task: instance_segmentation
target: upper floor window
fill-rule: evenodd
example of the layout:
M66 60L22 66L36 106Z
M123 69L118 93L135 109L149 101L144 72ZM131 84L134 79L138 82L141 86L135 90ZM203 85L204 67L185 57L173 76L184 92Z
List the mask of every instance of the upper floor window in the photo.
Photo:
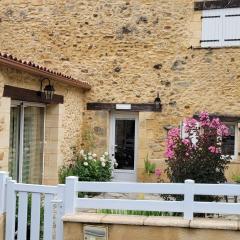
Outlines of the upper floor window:
M240 8L228 8L226 9L204 10L202 16L202 32L201 47L212 47L235 46L240 46Z
M225 123L225 124L229 129L229 136L227 136L222 139L222 153L223 155L227 155L231 156L233 160L237 159L238 152L237 149L237 143L238 145L237 136L238 130L237 123Z

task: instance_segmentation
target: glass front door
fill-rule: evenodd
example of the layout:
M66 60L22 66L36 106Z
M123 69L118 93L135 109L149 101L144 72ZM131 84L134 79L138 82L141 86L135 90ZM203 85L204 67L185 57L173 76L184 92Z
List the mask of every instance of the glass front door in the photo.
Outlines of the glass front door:
M137 133L138 119L136 114L127 114L117 113L112 115L111 124L111 131L110 145L111 149L110 150L112 158L114 158L118 164L117 168L114 171L114 181L136 181L136 167L135 165L137 153Z
M42 180L43 164L43 154L44 132L44 114L45 110L44 105L33 105L21 103L14 103L11 108L11 112L10 117L11 121L10 126L10 140L9 163L9 169L10 173L14 180L25 183L41 184Z
M135 142L135 120L120 119L116 119L115 126L115 158L118 164L117 169L126 170L134 170L134 162Z

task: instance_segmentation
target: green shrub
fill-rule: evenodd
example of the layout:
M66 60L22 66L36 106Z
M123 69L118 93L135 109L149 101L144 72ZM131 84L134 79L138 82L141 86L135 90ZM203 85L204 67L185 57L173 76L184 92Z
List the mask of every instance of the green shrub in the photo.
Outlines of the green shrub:
M221 147L223 138L229 135L227 127L217 118L210 119L208 113L204 112L199 115L199 120L192 118L187 119L184 123L185 128L183 133L186 137L183 137L179 128L171 129L168 134L166 156L168 157L167 164L167 174L171 182L183 182L187 179L195 180L196 183L223 183L227 181L224 174L230 161L231 157L222 155L222 151Z
M151 163L148 158L148 155L144 160L145 172L149 175L153 173L155 173L156 165L155 163Z
M99 159L96 154L93 154L89 152L84 152L84 150L78 151L80 152L74 151L73 154L73 158L67 163L62 166L59 170L59 182L61 183L65 183L65 178L69 176L77 176L80 182L81 181L90 181L103 182L110 181L112 178L112 172L114 165L109 157L109 155L106 151Z
M233 179L236 183L240 184L240 175L235 175L234 174Z

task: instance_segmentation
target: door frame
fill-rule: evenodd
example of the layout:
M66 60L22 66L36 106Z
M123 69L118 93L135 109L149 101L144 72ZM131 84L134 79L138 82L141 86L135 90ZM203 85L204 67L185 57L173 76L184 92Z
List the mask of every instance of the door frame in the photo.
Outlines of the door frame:
M45 167L44 160L45 137L46 117L46 104L41 103L29 102L22 101L16 100L12 100L11 103L11 107L15 107L20 106L20 115L19 122L20 120L19 127L19 137L18 156L18 172L17 174L19 183L22 183L22 177L23 157L23 153L24 129L24 115L25 107L40 107L44 109L43 124L43 136L42 153L43 157L42 158L42 170L41 177L43 180L44 172L44 165Z
M135 175L135 179L137 176L137 169L138 149L138 144L139 124L139 116L138 112L130 112L116 111L112 111L114 112L110 112L110 123L109 142L109 151L111 159L114 155L113 155L115 152L115 123L117 119L126 120L135 120L135 132L134 151L134 168L133 170L115 169L113 171L114 174L120 173L124 174L125 173L131 175Z

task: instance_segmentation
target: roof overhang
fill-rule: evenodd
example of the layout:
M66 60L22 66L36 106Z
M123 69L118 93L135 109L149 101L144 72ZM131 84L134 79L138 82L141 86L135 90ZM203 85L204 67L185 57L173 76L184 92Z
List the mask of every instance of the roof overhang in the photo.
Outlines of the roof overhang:
M91 86L88 82L77 80L71 77L58 72L53 71L45 67L43 67L34 63L25 61L16 58L11 55L3 54L0 53L0 65L4 65L4 66L22 71L38 76L39 76L52 79L57 81L63 83L80 88L84 89L85 90L90 90Z

